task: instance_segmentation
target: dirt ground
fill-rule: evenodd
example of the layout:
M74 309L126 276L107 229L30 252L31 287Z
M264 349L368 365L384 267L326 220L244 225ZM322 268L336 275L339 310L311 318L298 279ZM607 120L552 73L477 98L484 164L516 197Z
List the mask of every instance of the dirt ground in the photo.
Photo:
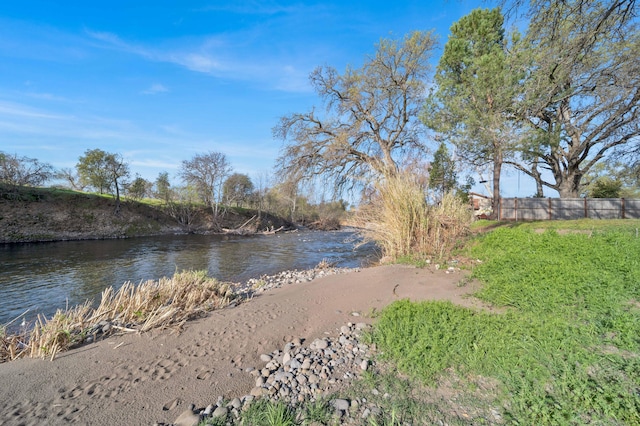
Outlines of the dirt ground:
M425 300L447 300L469 307L479 307L480 303L468 294L477 290L475 282L460 286L465 273L395 265L368 268L358 272L324 277L311 282L291 285L269 291L236 307L213 312L206 318L187 323L182 331L162 330L147 333L117 336L61 354L54 360L25 359L0 365L0 418L3 425L60 425L69 423L88 425L150 425L156 422L171 422L192 403L201 408L212 403L221 395L227 398L240 397L249 393L254 384L254 378L243 369L260 365L259 354L270 352L297 337L309 340L329 333L336 334L338 329L348 322L371 322L371 313L398 299Z

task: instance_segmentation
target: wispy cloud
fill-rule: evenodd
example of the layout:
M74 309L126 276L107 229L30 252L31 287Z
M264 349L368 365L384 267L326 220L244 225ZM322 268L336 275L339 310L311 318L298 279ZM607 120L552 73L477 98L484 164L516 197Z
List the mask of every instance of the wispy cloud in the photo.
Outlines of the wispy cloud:
M25 105L8 101L4 101L0 100L0 117L5 116L22 117L31 119L36 118L54 120L68 120L74 117L71 116L48 112Z
M207 74L219 78L254 83L263 87L281 91L304 92L310 91L306 83L309 70L292 63L295 57L292 53L289 57L280 57L273 53L265 53L261 56L255 53L245 54L247 40L261 38L256 34L245 33L221 36L210 35L196 39L180 40L170 40L153 47L125 40L113 33L84 30L92 40L99 42L96 47L116 50L139 56L149 61L171 63L194 72ZM153 94L161 92L147 89L144 94Z
M76 102L69 98L49 93L28 92L24 94L24 95L30 98L48 101L63 102Z
M142 90L142 94L149 95L153 95L161 93L169 92L169 89L165 86L161 84L157 83L153 83L150 87L143 91Z

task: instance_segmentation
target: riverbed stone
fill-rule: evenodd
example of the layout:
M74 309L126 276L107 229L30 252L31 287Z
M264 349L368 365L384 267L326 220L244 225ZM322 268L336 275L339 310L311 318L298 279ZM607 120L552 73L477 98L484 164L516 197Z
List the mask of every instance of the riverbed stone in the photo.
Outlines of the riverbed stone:
M174 426L197 426L201 419L199 415L194 413L191 409L188 409L183 412L173 423Z

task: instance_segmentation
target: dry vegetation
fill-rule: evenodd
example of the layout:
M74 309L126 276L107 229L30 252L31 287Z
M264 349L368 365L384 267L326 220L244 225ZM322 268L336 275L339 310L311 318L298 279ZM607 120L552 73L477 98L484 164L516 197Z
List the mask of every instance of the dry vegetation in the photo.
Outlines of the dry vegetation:
M405 256L442 258L454 248L469 231L472 220L472 213L467 204L452 194L445 194L440 203L433 205L427 203L424 190L412 176L402 175L386 180L378 185L375 197L368 205L362 207L356 219L357 225L364 229L363 233L369 239L375 241L381 247L384 256L394 260Z
M205 271L186 271L175 274L172 278L162 278L156 281L150 280L137 285L128 282L116 291L112 286L103 291L100 304L96 309L92 308L89 302L69 309L58 310L51 319L40 316L31 330L24 329L16 333L7 332L6 327L0 328L0 363L27 356L53 359L57 353L83 343L90 337L92 341L98 336L117 332L142 332L161 327L180 326L186 321L212 310L226 306L232 300L233 296L230 286L207 276Z

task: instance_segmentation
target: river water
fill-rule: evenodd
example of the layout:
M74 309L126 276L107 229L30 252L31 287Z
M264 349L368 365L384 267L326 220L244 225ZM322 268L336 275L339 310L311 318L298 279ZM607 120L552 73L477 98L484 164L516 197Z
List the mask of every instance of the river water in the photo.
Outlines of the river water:
M371 243L355 249L358 237L352 230L346 229L341 231L323 232L306 231L260 236L183 235L111 240L13 244L0 245L0 325L5 324L29 310L25 320L32 321L38 313L50 316L59 308L76 305L88 300L98 300L103 289L109 286L120 287L125 281L138 282L172 275L178 270L207 270L209 275L223 281L239 282L265 274L271 274L285 270L312 268L325 259L341 267L355 267L364 266L377 258L375 248Z

